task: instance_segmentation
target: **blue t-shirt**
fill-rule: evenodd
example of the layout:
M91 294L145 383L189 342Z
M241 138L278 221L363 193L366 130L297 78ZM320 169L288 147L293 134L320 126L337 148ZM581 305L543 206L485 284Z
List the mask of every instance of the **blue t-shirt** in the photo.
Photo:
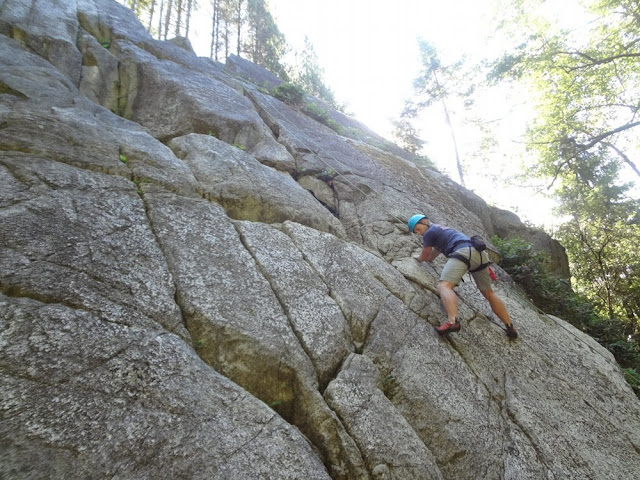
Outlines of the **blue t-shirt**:
M463 246L470 246L471 244L469 237L454 229L441 226L437 224L431 224L427 231L423 234L423 247L434 247L448 257L452 252Z

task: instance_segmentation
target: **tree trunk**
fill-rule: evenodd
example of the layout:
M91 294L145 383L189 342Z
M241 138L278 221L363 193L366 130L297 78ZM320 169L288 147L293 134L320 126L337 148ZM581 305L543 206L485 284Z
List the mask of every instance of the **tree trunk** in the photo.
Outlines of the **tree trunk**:
M187 38L189 37L190 21L191 13L193 5L193 0L188 0L187 5L186 15L185 32L185 37Z
M458 147L454 129L452 125L448 108L444 98L442 98L442 102L444 110L446 123L449 129L453 144L457 168L460 179L460 182L463 187L466 187L464 177L461 161L460 159ZM435 70L433 73L436 83L438 89L442 89L438 79Z
M242 7L244 0L238 0L237 15L237 56L241 57L241 40L242 20Z
M218 0L213 0L212 3L213 10L212 15L212 28L211 33L210 54L210 58L217 61L218 40L219 32L218 30L219 28L218 22L219 12L217 11L218 7Z
M151 34L152 21L155 10L156 2L156 0L152 0L151 3L150 8L149 19L147 27L147 32Z
M167 40L168 32L170 24L172 10L173 4L173 0L168 0L168 1L165 24L164 29L164 40Z
M157 39L160 40L162 36L162 22L164 6L164 0L161 0L159 12L158 25Z
M177 17L175 31L175 36L180 38L181 34L182 19L183 5L183 0L177 0Z
M228 24L225 24L225 34L224 38L225 52L225 60L229 57L230 51L230 42L231 32Z

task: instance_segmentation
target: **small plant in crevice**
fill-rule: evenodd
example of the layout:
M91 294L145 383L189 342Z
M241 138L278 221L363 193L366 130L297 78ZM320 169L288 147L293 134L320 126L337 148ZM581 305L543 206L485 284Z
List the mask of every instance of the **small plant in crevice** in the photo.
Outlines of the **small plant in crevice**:
M270 94L271 92L269 88L269 83L266 81L265 81L261 84L263 85L257 85L257 90L262 93L266 94Z
M383 387L385 387L389 385L393 382L395 381L395 377L392 375L388 375L381 380Z
M126 164L128 161L127 157L125 155L121 154L119 155L119 159L121 162Z
M380 382L382 387L382 391L385 396L390 399L394 396L397 390L396 378L390 374L382 378Z
M315 175L315 179L316 178L330 184L333 180L338 174L333 168L328 168Z
M133 183L137 185L137 186L141 186L143 184L147 183L151 183L149 179L137 177L133 179Z
M305 92L303 88L292 83L286 82L271 89L271 95L289 105L300 107L303 106L304 102Z
M144 184L152 183L149 179L136 177L132 180L133 182L137 187L137 191L138 195L142 196L143 195L142 186Z
M306 93L304 89L298 85L286 82L271 89L271 95L298 110L308 116L330 128L340 135L345 134L345 129L337 122L329 117L328 110L320 107L314 103L308 103L305 101Z
M333 130L340 135L343 135L344 131L343 127L337 122L330 118L329 115L328 110L320 108L314 103L308 103L303 106L302 111L308 116L325 125Z

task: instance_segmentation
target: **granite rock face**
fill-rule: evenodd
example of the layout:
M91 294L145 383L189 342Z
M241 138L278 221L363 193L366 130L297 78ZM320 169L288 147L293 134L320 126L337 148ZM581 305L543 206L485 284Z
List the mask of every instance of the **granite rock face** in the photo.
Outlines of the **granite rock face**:
M409 162L406 155L355 120L330 112L350 134L343 136L265 93L249 81L260 68L235 58L230 68L196 56L186 42L153 41L129 10L111 0L0 0L0 382L0 477L16 479L186 478L249 479L633 479L640 470L640 405L608 351L560 319L539 312L506 283L495 285L519 328L520 339L509 342L472 281L458 287L463 330L450 338L437 337L433 329L445 316L435 289L444 259L422 266L411 257L420 250L419 238L408 233L404 222L412 213L425 212L434 221L488 236L516 220L504 213L502 222L482 200L438 173Z

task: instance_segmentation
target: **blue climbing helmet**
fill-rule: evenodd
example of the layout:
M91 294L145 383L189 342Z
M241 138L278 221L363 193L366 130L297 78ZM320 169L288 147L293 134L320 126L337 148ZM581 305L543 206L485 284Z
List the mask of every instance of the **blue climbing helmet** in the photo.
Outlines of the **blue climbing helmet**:
M423 219L427 218L427 216L422 214L416 214L411 217L408 221L408 227L410 232L413 233L415 227L417 223Z

